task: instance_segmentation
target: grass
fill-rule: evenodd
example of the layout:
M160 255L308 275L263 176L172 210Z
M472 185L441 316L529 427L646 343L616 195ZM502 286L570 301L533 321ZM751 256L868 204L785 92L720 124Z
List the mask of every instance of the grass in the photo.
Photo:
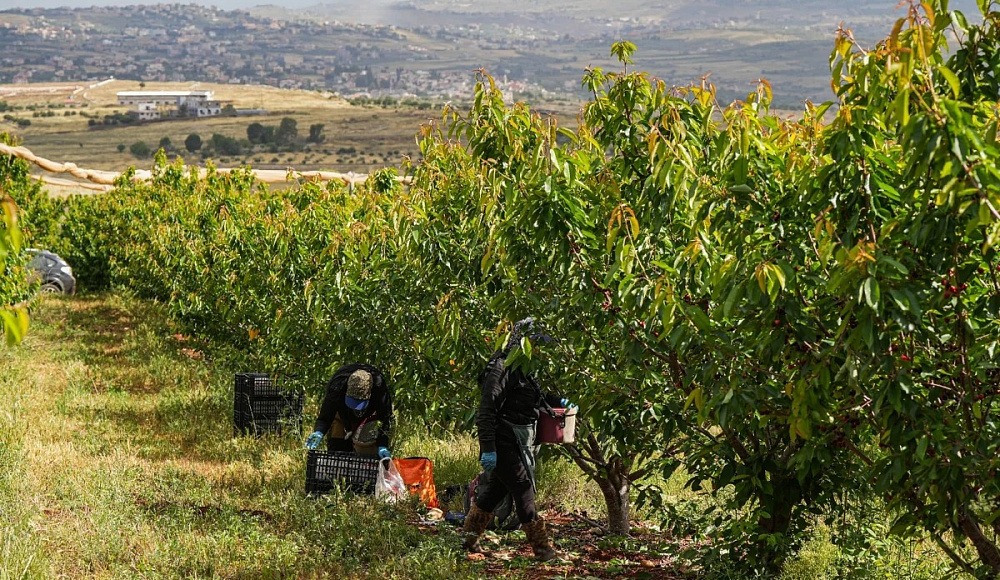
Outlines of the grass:
M457 528L443 524L428 529L415 524L420 516L416 505L390 507L370 498L335 493L317 500L303 494L305 461L300 434L257 438L232 436L232 372L196 353L183 337L179 337L157 305L126 298L101 295L44 298L33 312L31 333L19 347L0 351L0 516L7 524L0 529L0 580L11 578L318 578L341 574L361 578L476 578L491 575L488 565L508 565L469 560L460 552ZM404 418L394 448L396 456L425 456L434 460L436 484L441 487L470 481L478 471L476 440L467 433L435 438ZM549 458L540 463L540 507L594 509L602 502L594 484L583 484L579 471L564 460ZM494 539L522 552L504 574L516 576L528 567L521 533ZM316 392L307 402L306 421L315 415L319 402Z
M371 498L334 494L317 500L304 496L304 457L298 435L245 439L232 436L230 374L184 355L160 312L153 306L113 297L46 299L34 313L32 333L20 347L0 352L0 438L0 515L7 524L0 529L0 578L78 578L320 578L340 573L361 578L471 578L479 576L479 565L464 559L454 530L448 526L429 534L411 523L418 519L415 506L389 507Z

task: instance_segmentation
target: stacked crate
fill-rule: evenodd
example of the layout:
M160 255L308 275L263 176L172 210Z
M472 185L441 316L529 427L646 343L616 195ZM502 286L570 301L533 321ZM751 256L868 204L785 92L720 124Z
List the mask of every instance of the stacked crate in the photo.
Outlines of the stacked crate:
M235 377L234 410L234 424L237 434L246 435L260 435L268 433L282 433L287 429L301 434L302 416L304 397L303 392L282 386L280 378L261 373L237 373Z

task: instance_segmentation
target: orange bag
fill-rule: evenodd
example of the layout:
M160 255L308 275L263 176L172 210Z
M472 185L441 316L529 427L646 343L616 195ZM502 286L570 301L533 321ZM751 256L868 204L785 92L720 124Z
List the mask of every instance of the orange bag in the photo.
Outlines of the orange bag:
M421 457L413 457L409 458L394 458L393 460L410 494L417 496L429 508L435 508L439 507L433 476L433 464L429 459Z

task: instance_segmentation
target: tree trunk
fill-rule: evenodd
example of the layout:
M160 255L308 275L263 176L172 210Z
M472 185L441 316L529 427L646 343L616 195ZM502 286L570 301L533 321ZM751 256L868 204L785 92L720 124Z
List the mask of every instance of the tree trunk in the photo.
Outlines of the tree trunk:
M779 476L772 474L772 490L771 494L764 494L762 490L758 492L758 498L767 515L758 518L758 532L762 534L787 534L791 526L793 509L802 497L801 489L796 478ZM787 556L787 542L779 542L776 546L763 541L760 546L762 561L768 569L777 572Z
M609 466L607 478L599 477L595 479L601 490L607 506L609 531L616 534L628 534L630 530L630 481L627 473L621 473L621 461L616 461Z
M959 517L959 524L963 533L968 537L975 547L980 559L992 572L991 577L996 578L1000 572L1000 550L996 544L986 537L977 521L967 510L963 510Z
M610 532L617 534L628 534L630 530L630 493L631 481L630 462L619 456L614 456L609 459L605 458L597 439L591 432L581 444L567 445L566 448L574 462L592 479L597 483L604 497L608 514L608 527Z

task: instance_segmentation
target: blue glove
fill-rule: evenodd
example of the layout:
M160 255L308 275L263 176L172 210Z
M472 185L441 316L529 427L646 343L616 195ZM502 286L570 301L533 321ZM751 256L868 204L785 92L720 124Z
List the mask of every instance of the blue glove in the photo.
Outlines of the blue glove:
M314 450L318 447L324 436L324 434L320 431L315 431L307 437L304 445L305 449Z
M496 452L485 452L481 454L480 463L484 471L489 472L496 468L497 462L497 456Z
M380 459L389 459L392 457L390 451L385 447L379 447L378 451L378 455Z
M568 409L572 409L577 407L576 403L572 403L566 398L562 398L560 402L563 408Z

